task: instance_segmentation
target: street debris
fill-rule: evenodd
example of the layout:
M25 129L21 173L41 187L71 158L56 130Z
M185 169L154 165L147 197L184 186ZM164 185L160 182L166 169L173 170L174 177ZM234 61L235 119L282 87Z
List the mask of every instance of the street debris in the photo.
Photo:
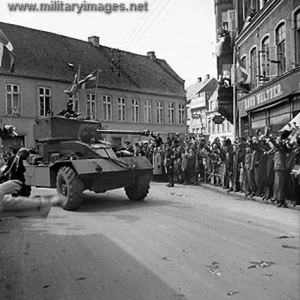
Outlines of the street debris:
M294 249L298 249L298 247L289 245L282 245L283 248Z
M252 265L249 266L248 269L260 267L265 268L275 264L274 262L260 261L262 262L250 262Z
M175 297L184 297L185 299L185 295L181 293L177 293L172 295Z
M221 274L222 270L220 269L219 264L217 261L214 261L212 264L212 265L205 266L209 268L209 271L207 271L213 275L221 276Z
M184 249L183 248L182 252L186 253L188 252Z
M228 293L227 291L227 296L230 296L240 293L239 291L229 291Z
M262 274L262 276L266 276L271 278L273 275L274 274Z
M292 235L282 235L278 237L274 237L277 239L281 239L294 238L294 236Z
M161 260L172 261L170 259L165 256L161 258L163 259Z
M45 285L41 288L46 288L50 287L50 285Z
M77 280L85 280L87 278L83 277L78 277Z

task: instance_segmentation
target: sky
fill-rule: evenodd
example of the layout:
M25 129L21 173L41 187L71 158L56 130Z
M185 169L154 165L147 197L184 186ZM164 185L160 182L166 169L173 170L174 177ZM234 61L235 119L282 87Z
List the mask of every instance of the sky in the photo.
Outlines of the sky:
M216 77L216 58L212 55L215 38L214 0L147 0L130 0L107 2L99 0L72 1L28 0L21 2L14 0L0 0L0 21L55 33L87 41L89 36L99 36L102 45L144 55L149 51L155 51L157 58L165 59L168 63L185 82L185 88L197 81L198 76L204 78L207 73L212 77ZM148 11L115 11L108 13L101 11L78 11L78 6L88 3L104 4L115 3L128 5L141 3ZM54 5L54 2L62 3L64 8L69 4L79 4L74 7L74 11L40 11L36 12L22 11L9 11L9 4L23 4L27 3L39 5L42 3Z

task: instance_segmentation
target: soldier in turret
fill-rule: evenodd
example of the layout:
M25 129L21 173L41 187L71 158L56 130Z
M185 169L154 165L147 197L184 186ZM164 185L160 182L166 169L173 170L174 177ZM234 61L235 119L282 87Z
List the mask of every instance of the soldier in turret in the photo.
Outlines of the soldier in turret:
M65 108L58 113L59 116L62 116L68 118L76 118L80 115L74 111L73 108L73 104L72 100L69 100L67 104L66 108Z

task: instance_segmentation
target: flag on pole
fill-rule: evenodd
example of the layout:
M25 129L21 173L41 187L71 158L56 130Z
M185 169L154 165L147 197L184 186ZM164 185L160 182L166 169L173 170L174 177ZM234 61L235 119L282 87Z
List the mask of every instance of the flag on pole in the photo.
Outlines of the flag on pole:
M78 92L79 88L78 83L78 73L76 73L74 77L74 80L73 81L67 90L64 91L64 94L65 92L68 96L72 96L74 95Z
M0 67L1 67L10 71L8 72L13 72L14 70L14 64L15 58L13 50L13 47L11 43L1 29L0 31Z
M236 50L235 54L236 58L236 79L235 81L237 89L241 90L244 92L249 93L250 89L250 75L247 71Z
M78 84L81 89L90 89L96 87L97 84L98 74L101 70L97 69L80 81L79 82Z

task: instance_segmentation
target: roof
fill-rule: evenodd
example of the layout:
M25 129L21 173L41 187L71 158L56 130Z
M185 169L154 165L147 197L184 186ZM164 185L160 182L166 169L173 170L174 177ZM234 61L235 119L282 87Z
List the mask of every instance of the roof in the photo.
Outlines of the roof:
M199 81L191 85L186 89L187 93L187 98L188 102L190 100L198 94L202 92L208 84L209 83L213 81L218 81L214 78L211 78L205 81Z
M125 90L170 96L174 96L185 97L184 82L168 64L164 59L158 59L152 60L149 56L136 54L104 46L96 47L88 42L52 33L6 23L0 22L0 28L6 35L13 45L15 54L15 72L9 73L5 70L0 68L0 74L8 74L12 76L18 76L65 82L72 82L74 75L77 71L79 64L81 65L81 79L83 78L99 67L103 71L100 75L98 87ZM117 62L120 57L120 76L118 76ZM67 63L75 64L73 69L67 66ZM113 68L112 57L114 60L114 66Z

